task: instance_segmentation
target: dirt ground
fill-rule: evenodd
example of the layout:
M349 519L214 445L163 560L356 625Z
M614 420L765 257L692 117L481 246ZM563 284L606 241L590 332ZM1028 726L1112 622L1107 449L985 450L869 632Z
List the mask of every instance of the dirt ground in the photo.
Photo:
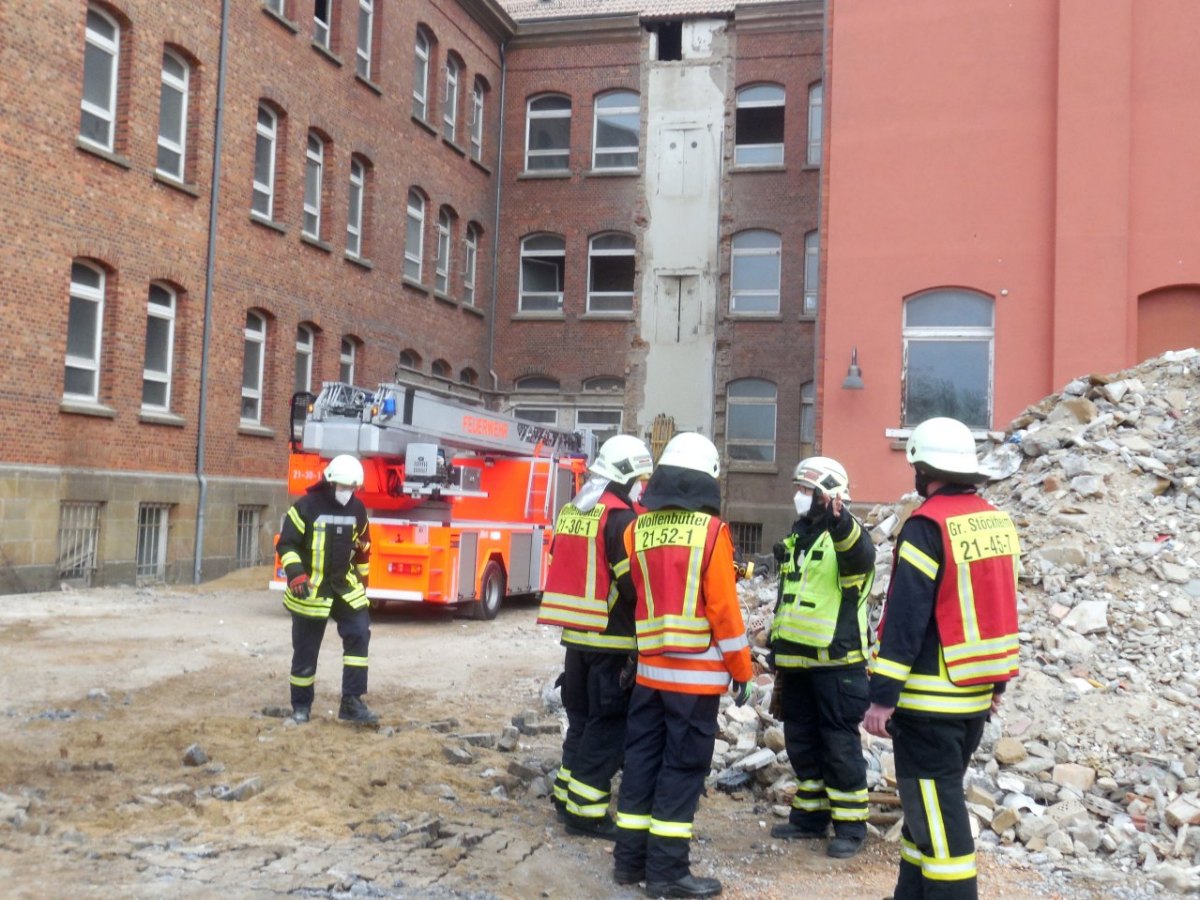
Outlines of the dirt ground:
M519 712L542 709L541 691L561 667L556 632L536 625L534 605L506 606L495 621L469 621L407 610L373 616L369 704L382 716L379 730L355 728L336 721L341 644L331 627L325 639L312 724L298 727L263 710L287 704L291 629L278 595L265 589L268 570L258 568L195 588L97 589L0 597L0 892L9 897L251 897L294 896L628 898L642 893L611 882L610 844L568 836L549 814L549 802L528 789L530 770L548 770L558 761L560 735L524 735L513 752L467 744L455 735L499 733ZM820 896L887 897L894 879L898 845L876 838L852 861L834 862L812 847L770 841L771 809L753 798L710 791L698 815L692 856L695 873L719 876L733 899ZM1049 885L1016 857L981 854L981 896L1023 900L1112 895L1107 890ZM208 762L185 766L184 751L197 743ZM463 746L474 758L452 762L449 751ZM243 799L220 799L241 786Z

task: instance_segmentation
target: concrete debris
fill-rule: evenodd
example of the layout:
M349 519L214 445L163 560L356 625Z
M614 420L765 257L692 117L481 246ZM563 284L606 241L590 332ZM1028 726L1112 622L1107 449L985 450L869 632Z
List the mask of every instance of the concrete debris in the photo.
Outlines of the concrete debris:
M984 452L983 464L993 477L983 494L1013 516L1021 536L1024 568L1020 581L1021 675L1010 686L968 773L966 791L979 842L1024 854L1029 864L1114 880L1138 868L1170 892L1200 892L1200 624L1193 614L1200 591L1200 350L1168 352L1123 373L1082 377L1024 411ZM746 781L784 816L794 788L777 721L769 714L770 675L759 678L760 695L750 706L723 708L711 782ZM876 507L862 517L879 551L872 601L881 605L889 581L895 535L920 498L909 494L896 504ZM777 584L758 576L739 584L753 655L764 671ZM878 800L896 790L883 773L891 764L891 744L862 733L874 814L887 807Z

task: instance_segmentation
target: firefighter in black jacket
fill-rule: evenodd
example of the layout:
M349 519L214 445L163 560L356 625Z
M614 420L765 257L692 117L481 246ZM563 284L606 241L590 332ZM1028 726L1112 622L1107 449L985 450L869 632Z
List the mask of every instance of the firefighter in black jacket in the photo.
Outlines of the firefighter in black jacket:
M294 720L302 723L310 720L318 655L329 617L334 619L343 642L343 677L339 719L361 724L376 724L378 718L361 699L367 688L370 623L366 586L370 543L366 508L353 492L363 485L363 465L352 455L338 455L326 466L323 479L308 489L285 515L275 549L288 578L283 601L292 616L293 657L290 678L290 689Z
M617 828L608 812L611 796L611 781L622 763L629 693L633 686L636 639L634 629L635 596L623 535L637 515L641 483L652 471L652 456L643 441L622 433L606 440L589 470L593 476L557 517L552 552L538 623L563 626L561 642L566 647L561 699L569 721L553 791L553 802L571 834L615 840Z
M795 509L798 515L791 532L775 549L780 564L779 597L772 626L772 655L787 752L798 782L788 822L774 827L771 836L785 840L825 838L832 820L834 837L825 850L830 857L849 858L860 850L866 838L867 800L866 769L859 730L867 705L868 596L874 576L875 548L869 536L845 505L849 490L847 473L838 461L822 456L803 459L794 471Z
M973 437L962 422L940 417L920 423L907 441L907 456L915 471L916 490L926 501L914 511L897 536L893 567L878 644L871 660L870 705L864 723L868 733L893 739L898 787L904 814L896 900L975 900L978 894L974 844L962 788L968 761L980 743L986 717L997 708L1006 682L1017 674L1019 658L1016 583L1020 563L1018 537L1012 519L977 495L973 486L987 480L979 470Z

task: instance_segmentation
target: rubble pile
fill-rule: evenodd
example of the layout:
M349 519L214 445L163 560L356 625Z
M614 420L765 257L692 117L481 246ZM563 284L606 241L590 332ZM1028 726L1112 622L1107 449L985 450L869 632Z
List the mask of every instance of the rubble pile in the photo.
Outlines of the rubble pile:
M1082 377L1024 412L991 447L983 463L996 477L983 494L1013 516L1021 536L1024 568L1020 581L1021 675L1005 695L1001 714L991 720L967 781L968 803L981 843L1028 856L1031 862L1113 881L1136 868L1169 891L1200 892L1200 369L1200 350L1167 353L1119 375ZM724 707L711 781L720 789L761 793L785 816L793 787L780 724L768 713L772 676L763 672L758 699L746 708ZM874 822L894 838L898 832L891 745L863 734ZM864 517L878 548L877 576L871 599L880 603L886 590L896 532L919 498L911 494L895 506L879 506ZM756 658L763 659L776 591L775 581L755 578L740 587Z

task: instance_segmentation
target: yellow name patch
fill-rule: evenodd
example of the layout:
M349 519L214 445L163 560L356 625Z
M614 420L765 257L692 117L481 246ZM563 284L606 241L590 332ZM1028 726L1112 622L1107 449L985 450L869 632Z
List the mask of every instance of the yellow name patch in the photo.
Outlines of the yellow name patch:
M1008 514L1000 511L984 511L948 518L946 523L954 560L959 564L968 563L1000 556L1016 556L1019 552L1019 544L1016 529Z
M597 536L600 518L604 511L604 506L598 504L586 513L581 512L571 506L564 507L560 514L555 530L559 533L592 538Z
M707 527L710 517L704 514L669 512L667 513L650 513L640 516L635 526L635 551L641 551L660 546L675 546L704 547L707 535Z

